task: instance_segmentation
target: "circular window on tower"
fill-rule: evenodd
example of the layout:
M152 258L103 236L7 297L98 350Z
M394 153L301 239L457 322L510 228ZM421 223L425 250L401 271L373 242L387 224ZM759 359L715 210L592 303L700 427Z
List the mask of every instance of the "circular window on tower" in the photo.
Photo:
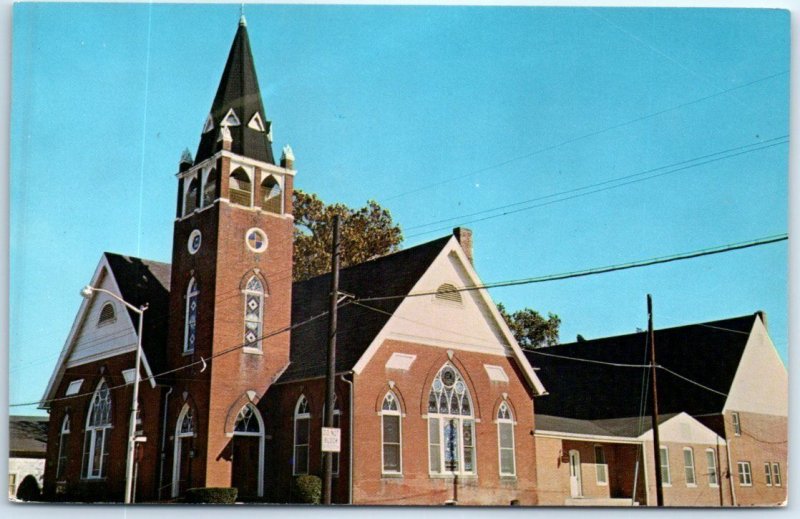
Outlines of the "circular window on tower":
M201 245L202 237L200 230L196 229L191 232L188 240L187 245L188 250L190 254L195 254L199 250Z
M252 251L256 253L262 253L267 249L268 241L266 234L260 228L251 228L246 233L246 246Z

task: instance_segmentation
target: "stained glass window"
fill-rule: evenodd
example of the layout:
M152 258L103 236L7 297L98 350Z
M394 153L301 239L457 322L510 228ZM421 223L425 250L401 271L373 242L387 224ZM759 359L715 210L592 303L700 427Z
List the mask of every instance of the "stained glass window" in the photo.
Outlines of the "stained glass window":
M470 395L466 383L461 375L453 365L447 363L438 372L431 386L428 399L429 441L429 469L432 474L447 472L463 474L474 474L476 470L475 462L474 421Z
M194 427L193 412L191 407L187 406L182 417L179 427L179 435L192 435L194 432Z
M257 228L252 228L247 232L246 239L247 246L254 252L260 253L266 250L268 243L266 234L261 230Z
M237 416L234 428L234 433L260 433L260 425L256 416L257 411L251 404L246 404L239 412Z
M246 346L261 349L262 324L264 295L263 286L260 280L255 275L247 282L244 293L245 297L244 337Z
M186 304L186 321L185 328L184 353L189 353L195 351L197 319L199 300L199 288L196 280L192 278L187 289Z
M85 478L102 478L108 455L108 437L110 433L112 404L110 391L105 381L101 381L94 393L90 405L85 437L83 459L83 473Z

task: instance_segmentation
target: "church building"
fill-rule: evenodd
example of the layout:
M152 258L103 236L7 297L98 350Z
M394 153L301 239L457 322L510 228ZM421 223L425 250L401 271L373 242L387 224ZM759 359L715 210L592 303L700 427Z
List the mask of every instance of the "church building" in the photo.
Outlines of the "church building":
M245 21L242 16L194 157L184 151L177 173L177 201L171 264L110 253L103 253L90 283L94 289L80 308L44 395L43 405L50 413L44 491L51 500L122 502L126 484L126 458L138 340L143 349L133 477L135 502L180 500L191 487L236 487L241 501L289 502L294 479L303 474L322 474L321 431L323 417L330 274L292 283L293 237L292 193L296 174L292 150L286 145L279 160L273 155L271 125L264 110ZM537 504L533 400L546 391L485 290L458 290L481 283L472 263L472 234L457 228L452 235L341 270L340 290L349 295L338 311L335 422L341 430L341 451L334 456L333 502L360 504ZM143 310L143 328L137 328L139 316L108 292Z

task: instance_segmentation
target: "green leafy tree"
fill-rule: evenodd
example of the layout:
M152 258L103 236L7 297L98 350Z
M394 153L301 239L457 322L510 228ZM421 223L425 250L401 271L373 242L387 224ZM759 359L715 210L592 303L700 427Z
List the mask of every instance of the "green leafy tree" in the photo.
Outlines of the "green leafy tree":
M340 215L341 244L340 264L343 268L399 250L403 238L401 228L393 222L390 212L371 199L364 207L353 209L343 204L325 204L316 195L294 190L294 258L293 277L296 282L331 271L331 244L334 214Z
M529 308L525 308L512 313L508 312L502 303L498 303L498 310L503 317L520 346L525 349L532 349L556 345L559 339L560 317L550 312L546 319L538 312Z

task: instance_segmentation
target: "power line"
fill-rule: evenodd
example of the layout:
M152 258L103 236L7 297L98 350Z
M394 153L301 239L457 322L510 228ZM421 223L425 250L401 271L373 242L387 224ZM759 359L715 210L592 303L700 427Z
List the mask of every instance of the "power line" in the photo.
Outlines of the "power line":
M645 170L640 172L613 178L603 181L582 186L521 201L503 205L467 214L446 218L423 224L407 227L406 231L422 228L442 223L449 222L463 218L468 218L504 209L544 200L618 182L656 172L662 170L684 165L717 156L726 154L753 147L766 145L771 142L789 138L787 134L782 136L773 138L749 144L739 146L715 152L678 162ZM757 151L764 148L759 148L751 151ZM781 142L774 145L784 144Z
M639 176L656 171L674 167L667 171L642 178L637 178L616 184L558 199L543 203L508 211L502 213L460 222L460 225L480 222L510 215L529 210L594 194L653 179L738 156L788 143L788 139L766 145L759 144L742 146L741 148L756 146L762 146L759 147L728 154L721 157L713 158L700 162L695 162L703 157L687 160L656 168L628 176L627 178ZM417 233L407 236L409 238L433 233L448 229L452 226L447 226ZM502 206L488 211L503 209L506 206ZM588 186L577 190L587 189L592 186ZM681 167L675 167L687 163L691 163ZM724 152L719 152L708 156L716 155ZM777 138L786 138L786 136Z
M454 181L470 177L477 174L507 165L514 162L527 158L591 137L598 135L680 109L728 93L787 74L790 71L784 71L754 80L734 87L665 109L654 112L607 127L580 135L534 151L474 170L468 173L412 189L384 199L384 201L392 200L450 183Z
M728 395L709 387L699 383L663 366L659 365L657 367L685 381L707 390L708 391L718 394L722 396L727 397Z
M446 292L457 292L523 285L582 277L678 261L712 255L765 245L787 240L789 235L784 233L753 240L692 251L688 252L625 263L577 271L504 281L486 283L459 288L455 287ZM360 302L385 300L401 298L436 295L438 290L396 295L359 298L355 300Z

